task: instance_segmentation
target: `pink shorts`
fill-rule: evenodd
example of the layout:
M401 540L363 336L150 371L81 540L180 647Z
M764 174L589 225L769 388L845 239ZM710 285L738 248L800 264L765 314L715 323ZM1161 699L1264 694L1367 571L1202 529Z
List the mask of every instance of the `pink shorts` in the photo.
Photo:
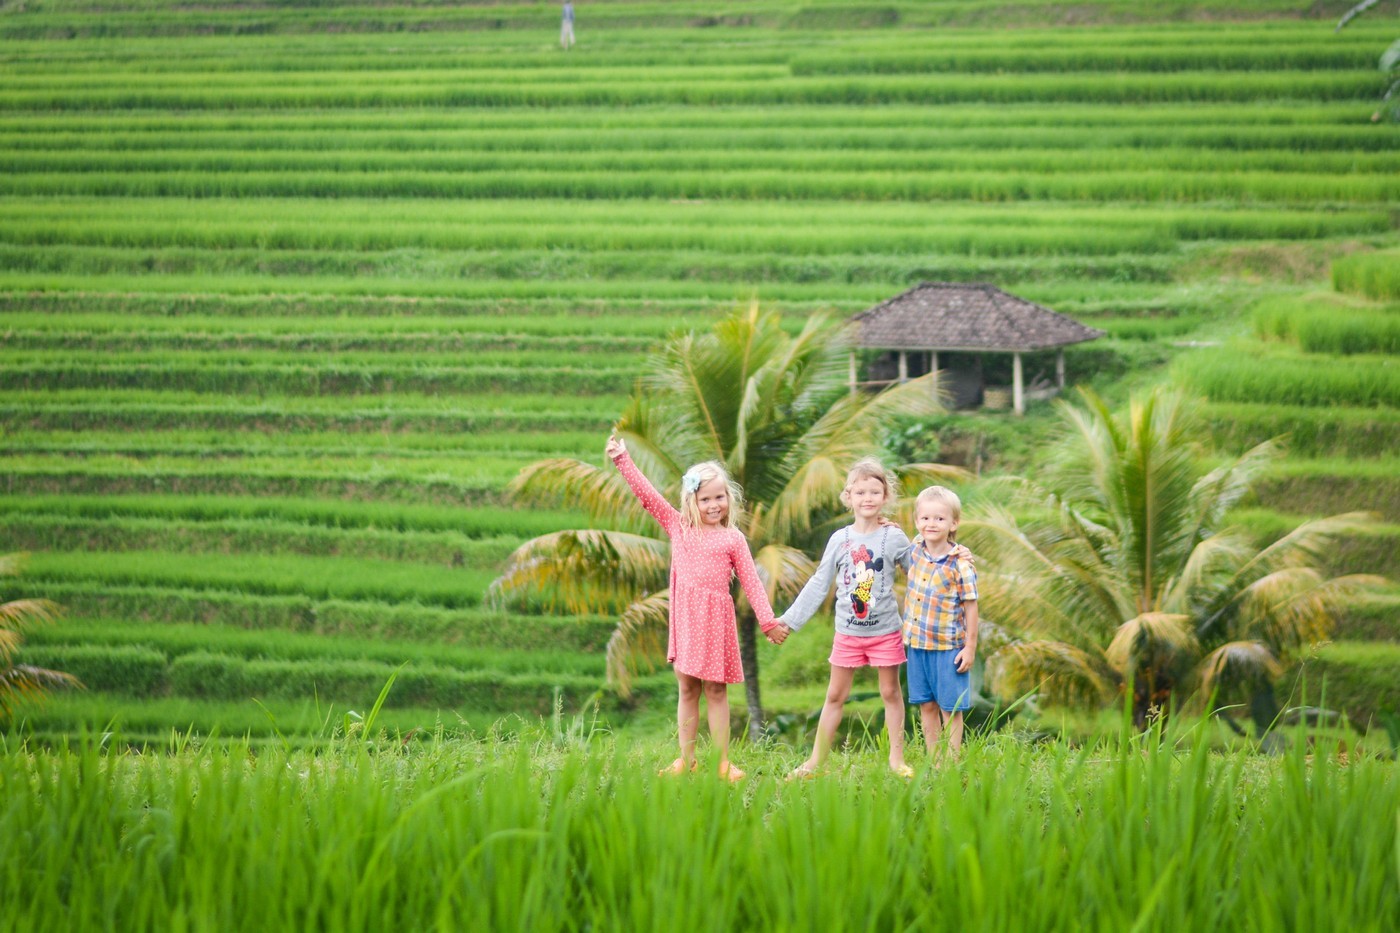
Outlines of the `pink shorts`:
M894 667L906 662L902 631L896 631L883 636L863 637L852 636L836 633L833 648L829 661L832 665L845 668L874 667Z

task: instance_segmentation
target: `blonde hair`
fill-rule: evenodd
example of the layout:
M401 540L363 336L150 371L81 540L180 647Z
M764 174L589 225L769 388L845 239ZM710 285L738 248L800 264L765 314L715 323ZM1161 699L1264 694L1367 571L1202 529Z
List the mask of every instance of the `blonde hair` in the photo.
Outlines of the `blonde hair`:
M691 466L683 475L681 483L682 489L680 511L682 525L688 528L699 528L704 525L696 499L698 489L718 478L724 480L729 500L727 513L720 523L724 528L737 528L742 517L743 501L742 489L730 476L724 466L717 461L707 461Z
M893 507L897 499L896 481L879 461L873 458L863 458L855 463L848 472L845 485L840 494L840 501L848 508L852 508L850 490L855 483L863 479L878 479L884 488L885 500L882 511Z
M935 485L923 489L917 496L915 506L916 517L920 506L926 503L940 502L946 505L949 509L951 517L954 523L959 523L961 519L961 501L956 493L944 486ZM948 540L951 544L956 542L956 528L949 531Z

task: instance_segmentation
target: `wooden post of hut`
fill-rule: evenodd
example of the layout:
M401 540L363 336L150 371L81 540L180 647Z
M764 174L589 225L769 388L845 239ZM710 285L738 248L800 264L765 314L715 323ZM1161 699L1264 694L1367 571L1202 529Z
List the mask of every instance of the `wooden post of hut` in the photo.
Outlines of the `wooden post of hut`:
M1021 352L1013 352L1013 410L1018 415L1023 415L1025 406L1024 401L1023 370Z

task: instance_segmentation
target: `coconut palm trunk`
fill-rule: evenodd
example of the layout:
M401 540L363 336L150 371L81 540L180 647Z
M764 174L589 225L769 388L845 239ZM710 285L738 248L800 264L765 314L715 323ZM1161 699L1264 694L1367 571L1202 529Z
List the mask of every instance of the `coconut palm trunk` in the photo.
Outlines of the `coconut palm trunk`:
M744 676L745 696L748 712L748 736L750 740L757 740L763 733L766 721L762 703L759 676L758 646L757 642L758 632L756 621L750 612L738 615L738 632L741 663Z

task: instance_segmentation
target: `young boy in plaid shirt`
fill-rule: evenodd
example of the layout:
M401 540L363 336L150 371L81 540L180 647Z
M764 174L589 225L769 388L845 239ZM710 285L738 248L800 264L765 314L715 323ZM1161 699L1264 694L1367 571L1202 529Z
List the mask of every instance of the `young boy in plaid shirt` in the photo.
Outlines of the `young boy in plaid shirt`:
M908 586L904 607L903 626L907 655L907 674L910 702L920 708L926 746L935 763L939 757L938 745L945 723L948 727L950 755L958 757L963 737L963 712L971 708L970 672L976 651L978 624L976 572L972 562L954 553L955 537L961 514L960 498L944 486L924 488L915 501L915 522L919 535L907 556Z

